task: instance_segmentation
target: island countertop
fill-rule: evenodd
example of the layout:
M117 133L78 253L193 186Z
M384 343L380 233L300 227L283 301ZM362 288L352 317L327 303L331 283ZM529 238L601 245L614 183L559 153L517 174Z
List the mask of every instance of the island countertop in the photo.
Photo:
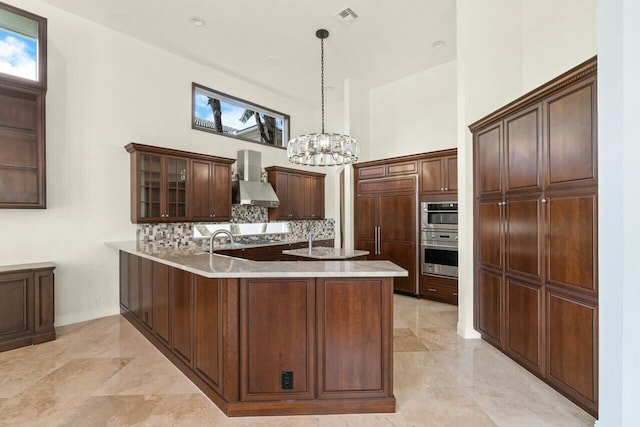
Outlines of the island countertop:
M389 261L254 261L222 255L210 254L196 248L179 248L157 247L141 244L135 241L129 242L108 242L107 245L116 249L193 273L208 278L226 278L303 277L404 277L408 276L408 272L404 269Z
M352 250L348 251L343 248L319 247L313 247L311 248L305 248L285 250L282 251L283 254L296 256L304 258L308 258L322 260L347 260L353 258L362 257L368 255L369 251L357 250Z

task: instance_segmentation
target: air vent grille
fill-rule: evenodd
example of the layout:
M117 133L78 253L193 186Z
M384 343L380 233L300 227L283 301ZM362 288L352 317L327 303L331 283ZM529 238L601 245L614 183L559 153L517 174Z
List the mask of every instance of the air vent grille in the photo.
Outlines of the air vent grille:
M349 24L354 22L360 18L351 8L348 7L338 13L337 17L344 22Z

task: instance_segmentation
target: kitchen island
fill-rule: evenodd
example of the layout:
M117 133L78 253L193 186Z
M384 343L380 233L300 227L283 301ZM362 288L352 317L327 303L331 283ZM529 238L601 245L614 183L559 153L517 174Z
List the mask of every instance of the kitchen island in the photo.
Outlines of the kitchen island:
M395 412L392 376L393 278L408 275L405 270L387 261L253 261L220 255L204 253L196 249L173 249L145 247L133 242L110 244L120 250L120 301L122 314L229 416L386 412Z

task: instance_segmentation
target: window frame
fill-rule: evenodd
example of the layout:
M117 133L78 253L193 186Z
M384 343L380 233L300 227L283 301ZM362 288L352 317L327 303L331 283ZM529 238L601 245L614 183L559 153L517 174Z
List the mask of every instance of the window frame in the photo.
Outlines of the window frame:
M195 130L202 131L240 140L254 143L270 147L286 150L290 134L290 115L271 109L241 98L230 95L194 82L192 82L191 99L191 128ZM233 103L241 104L250 108L260 113L275 117L277 120L279 115L284 120L283 127L282 145L271 144L244 137L217 131L213 129L202 126L195 125L196 113L196 105L195 96L198 89L218 95L220 100Z
M1 72L0 73L0 82L32 88L47 89L47 18L40 16L5 3L0 2L0 9L13 13L36 22L38 27L37 46L37 80L33 80Z

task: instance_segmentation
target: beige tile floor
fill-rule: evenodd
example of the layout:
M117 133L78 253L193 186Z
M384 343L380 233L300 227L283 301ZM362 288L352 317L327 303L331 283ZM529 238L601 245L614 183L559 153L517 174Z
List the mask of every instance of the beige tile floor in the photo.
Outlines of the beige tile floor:
M482 340L464 340L455 334L457 307L395 295L394 338L394 391L397 401L397 412L393 414L228 418L131 326L119 315L59 328L57 341L0 353L0 426L311 426L315 427L344 426L505 426L592 426L594 419Z

